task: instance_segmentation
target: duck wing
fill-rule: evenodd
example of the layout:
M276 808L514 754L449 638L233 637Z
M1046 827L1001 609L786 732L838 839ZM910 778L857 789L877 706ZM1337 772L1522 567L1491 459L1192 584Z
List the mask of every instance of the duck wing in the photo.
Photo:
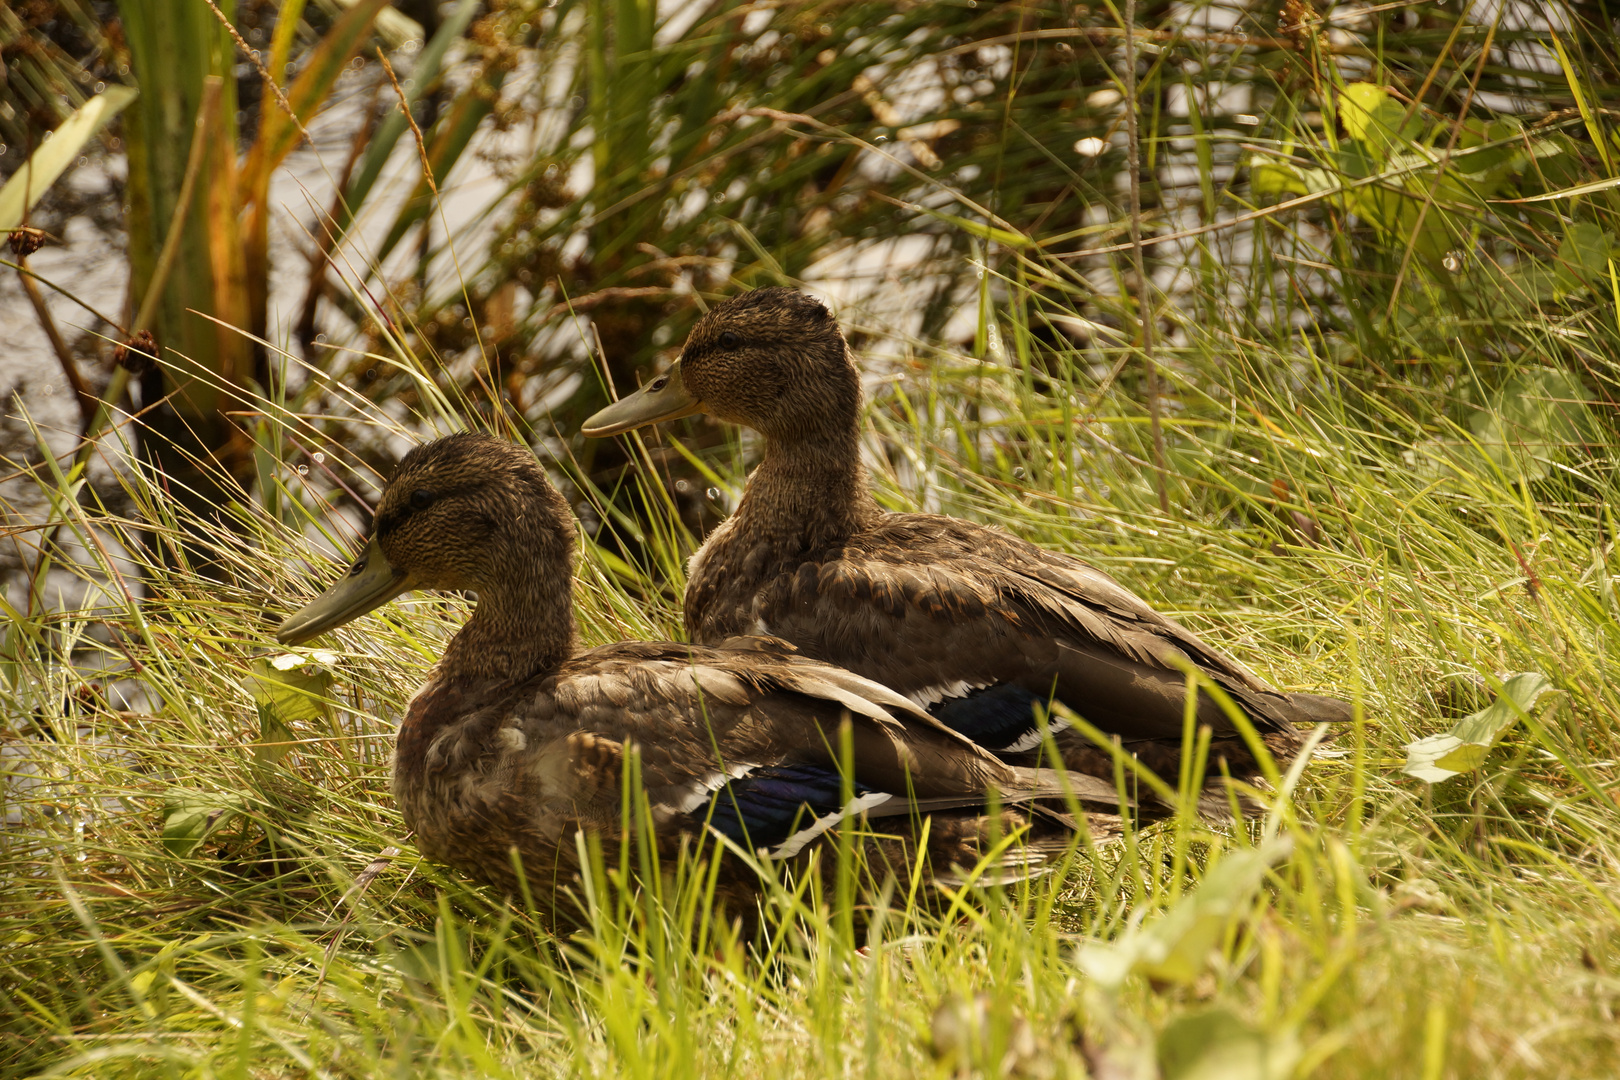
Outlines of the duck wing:
M458 710L428 739L413 767L402 755L395 788L426 853L456 864L469 836L483 837L473 846L482 851L518 849L527 866L569 860L568 841L578 829L608 836L623 834L625 777L639 782L662 834L703 833L709 829L778 858L793 855L837 822L862 813L915 816L955 808L982 810L992 798L1005 806L1070 796L1113 809L1119 802L1112 784L1007 764L943 725L901 695L851 673L795 654L782 643L761 642L759 648L712 648L671 643L624 643L588 651L564 663L559 671L477 711ZM432 721L413 704L407 728ZM846 777L840 767L847 739L854 774Z
M1041 742L1033 705L1056 699L1123 740L1180 740L1187 681L1181 667L1191 663L1233 696L1261 732L1291 732L1293 723L1348 718L1348 707L1337 699L1281 693L1185 628L1160 614L1105 573L1071 557L1042 549L992 528L941 516L896 514L819 558L806 560L757 592L752 613L756 626L791 641L809 654L842 665L902 692L946 724L1001 754L1029 751ZM1202 694L1197 717L1219 736L1234 734L1234 724L1211 698Z

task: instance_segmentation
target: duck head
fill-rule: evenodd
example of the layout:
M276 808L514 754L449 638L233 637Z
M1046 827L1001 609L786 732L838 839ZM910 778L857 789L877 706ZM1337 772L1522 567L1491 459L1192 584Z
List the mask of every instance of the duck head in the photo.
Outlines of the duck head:
M859 377L836 320L821 302L793 288L775 287L751 291L710 309L694 326L679 358L666 372L625 398L593 415L582 428L586 436L603 437L700 412L759 431L774 442L794 442L831 430L855 427L862 398Z
M486 435L467 433L446 437L413 449L398 465L376 510L368 543L342 579L285 621L276 632L277 640L286 645L301 643L343 625L414 589L472 590L478 593L480 607L518 607L513 598L528 603L533 616L546 615L536 596L569 599L575 531L570 510L529 450Z

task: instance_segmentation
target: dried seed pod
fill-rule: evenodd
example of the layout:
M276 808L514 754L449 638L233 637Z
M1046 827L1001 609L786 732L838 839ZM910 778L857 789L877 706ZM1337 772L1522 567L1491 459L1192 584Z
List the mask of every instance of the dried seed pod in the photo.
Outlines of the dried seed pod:
M116 348L113 357L115 363L129 371L132 376L140 377L156 369L157 344L154 335L148 330L141 330L132 337L127 339Z
M17 258L24 258L38 251L50 236L44 230L24 226L12 230L9 239L10 249Z

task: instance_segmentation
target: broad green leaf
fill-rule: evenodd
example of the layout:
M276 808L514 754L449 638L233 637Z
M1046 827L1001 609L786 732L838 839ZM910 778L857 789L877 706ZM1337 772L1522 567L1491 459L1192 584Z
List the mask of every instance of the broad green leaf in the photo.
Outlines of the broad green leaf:
M1339 99L1339 118L1349 136L1354 139L1364 141L1371 123L1373 110L1388 101L1388 92L1378 85L1364 82L1357 82L1346 85Z
M1299 169L1262 159L1252 159L1250 175L1251 191L1258 196L1277 194L1299 195L1309 193Z
M1556 270L1561 298L1595 286L1597 282L1606 281L1608 262L1618 246L1612 236L1599 226L1590 222L1578 222L1569 226L1556 256Z
M1520 188L1531 196L1562 190L1585 183L1590 179L1581 148L1563 132L1552 132L1533 140L1527 149L1522 149L1522 163Z
M1507 273L1508 285L1500 290L1493 290L1489 297L1490 303L1506 303L1517 309L1539 306L1554 299L1557 292L1556 272L1550 267L1530 259L1509 268Z
M254 760L260 765L273 765L287 755L299 741L298 736L278 715L274 707L260 702L257 706L257 715L259 723L259 740L253 746Z
M1351 141L1342 144L1332 156L1336 163L1338 171L1345 180L1352 181L1367 178L1383 171L1383 167L1361 142Z
M1406 107L1393 100L1385 100L1372 111L1366 142L1377 153L1381 148L1386 155L1393 157L1396 153L1409 148L1415 143L1422 130L1416 118L1408 119Z
M121 85L109 85L105 91L89 100L50 134L48 138L10 178L0 192L0 231L9 231L22 225L26 214L81 153L84 147L100 128L138 97L138 90Z
M1518 125L1498 121L1485 126L1484 131L1473 140L1472 145L1499 142L1504 144L1459 154L1447 165L1446 177L1478 199L1492 199L1504 186L1522 174L1528 163L1537 151L1536 144L1543 140L1530 139L1528 150L1523 136L1513 142L1502 142L1513 137L1519 130Z
M260 723L260 740L255 749L255 758L266 765L286 756L298 739L293 725L315 721L330 722L330 709L326 701L333 681L329 666L336 661L336 655L324 650L314 650L308 653L285 653L252 661L252 677L244 681L257 706Z
M1302 195L1333 191L1341 186L1338 178L1323 168L1303 167L1266 158L1257 157L1251 160L1251 189L1255 195L1283 194Z
M1547 474L1550 462L1564 458L1570 450L1589 440L1592 418L1587 404L1590 394L1577 378L1560 369L1542 368L1518 372L1489 396L1487 408L1474 416L1469 424L1482 450L1497 467L1510 474L1535 479Z
M1291 842L1282 839L1259 848L1226 852L1196 890L1182 898L1163 915L1131 929L1118 942L1083 944L1075 958L1080 967L1106 989L1117 989L1130 974L1139 974L1159 982L1187 984L1197 977L1231 921L1252 899L1270 866L1286 856Z
M167 1010L168 992L175 974L177 954L182 944L182 938L167 941L145 968L132 974L129 981L149 1007L149 1016L162 1016Z
M1164 1028L1157 1041L1159 1063L1163 1080L1286 1080L1300 1056L1299 1042L1292 1032L1266 1033L1252 1026L1224 1007L1217 1006L1177 1017Z
M1412 196L1400 190L1371 186L1359 189L1350 195L1346 201L1349 210L1377 229L1391 246L1397 248L1411 247L1434 264L1456 245L1456 238L1448 220L1449 215L1431 204L1425 213L1425 198Z
M171 854L177 857L187 857L204 841L209 833L228 822L245 808L239 797L187 788L172 788L164 797L165 822L161 840Z
M1340 97L1339 112L1341 121L1352 138L1362 143L1379 160L1387 159L1397 152L1411 147L1421 133L1421 123L1415 116L1408 118L1406 106L1391 98L1383 88L1367 83L1353 83L1346 87Z
M1430 155L1412 150L1391 153L1383 167L1389 171L1412 170L1386 183L1358 188L1349 193L1345 201L1347 208L1380 231L1392 245L1403 248L1409 245L1432 262L1437 262L1457 244L1459 227L1468 227L1472 222L1453 222L1455 215L1448 203L1475 203L1482 194L1466 183L1459 173L1443 170Z
M1535 480L1547 475L1555 462L1566 459L1595 437L1588 390L1569 373L1553 369L1534 369L1514 374L1502 386L1487 391L1464 383L1456 391L1460 401L1484 402L1469 422L1472 437L1430 438L1417 442L1403 458L1424 481L1438 481L1498 469L1509 476ZM1494 294L1497 302L1528 307L1551 296L1552 272L1544 268L1518 267L1513 275L1517 288Z
M1540 698L1554 688L1544 675L1534 672L1514 674L1503 683L1501 695L1485 709L1463 718L1447 732L1411 742L1406 746L1408 758L1403 773L1431 783L1443 781L1461 773L1479 768L1490 750L1505 732L1530 712Z
M1479 127L1468 127L1459 141L1458 152L1449 168L1451 172L1467 181L1475 192L1486 197L1491 196L1506 183L1522 174L1533 159L1562 152L1558 145L1545 138L1524 133L1522 124L1511 120L1497 120Z

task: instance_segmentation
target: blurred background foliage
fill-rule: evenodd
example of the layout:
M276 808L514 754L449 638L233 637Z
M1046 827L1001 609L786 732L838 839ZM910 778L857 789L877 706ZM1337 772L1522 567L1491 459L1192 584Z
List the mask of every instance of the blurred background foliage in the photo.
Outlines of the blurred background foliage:
M2 172L11 175L55 127L111 82L142 89L141 103L96 135L107 153L129 155L123 198L131 287L122 320L84 363L101 384L111 345L150 329L164 363L140 388L154 457L206 506L228 495L186 462L216 459L237 485L251 490L284 451L243 395L252 391L338 425L361 404L420 408L414 377L378 359L408 353L427 362L448 397L581 461L583 475L611 490L624 465L622 445L574 439L578 419L670 358L707 300L768 282L819 282L846 305L856 345L927 362L927 342L960 343L984 359L1019 364L1034 378L1076 366L1135 386L1146 366L1119 359L1138 345L1138 284L1120 255L1127 232L1121 26L1114 7L1068 3L649 3L644 0L258 2L29 0L0 14ZM1603 5L1477 7L1456 3L1314 6L1142 4L1138 60L1144 221L1163 364L1203 326L1239 315L1250 337L1313 336L1345 376L1450 391L1465 424L1501 396L1483 361L1531 356L1567 377L1564 396L1612 400L1611 326L1596 306L1613 305L1617 189L1554 195L1615 173L1615 27ZM332 201L299 217L308 280L301 311L268 324L270 176L349 73L347 153L322 159ZM175 212L207 76L224 79L190 211L149 326L134 326ZM723 509L688 463L674 457L671 487L689 528L704 530ZM449 214L435 200L472 169L494 174L499 194ZM404 199L383 197L379 181L391 158L418 178ZM723 437L698 419L684 433L699 450ZM355 434L355 452L378 464L392 452ZM1215 271L1246 286L1241 299L1213 287ZM986 308L1013 307L1000 326Z

